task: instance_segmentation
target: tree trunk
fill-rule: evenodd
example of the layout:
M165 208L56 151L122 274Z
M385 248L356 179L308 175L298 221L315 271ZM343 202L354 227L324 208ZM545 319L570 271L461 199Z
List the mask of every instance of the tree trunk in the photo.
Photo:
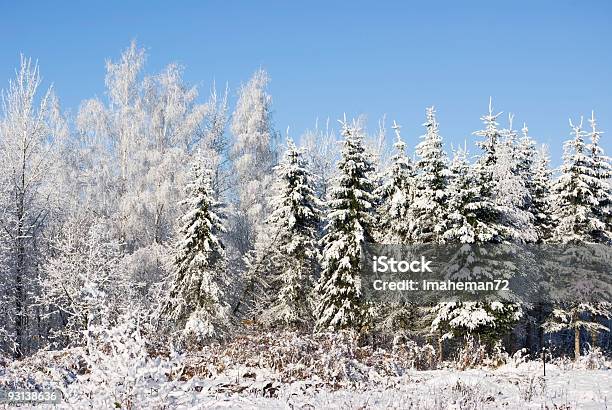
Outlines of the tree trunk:
M23 354L24 348L23 344L24 340L24 328L25 324L24 315L25 296L24 285L24 279L26 252L25 246L24 217L25 213L24 208L24 202L23 193L18 196L18 203L17 216L18 224L15 236L16 267L14 281L15 321L14 325L15 329L15 348L14 355L15 359L21 358Z
M578 361L580 357L580 327L576 327L575 330L574 349L575 357L575 361Z
M598 335L598 334L597 330L593 329L590 333L591 339L591 349L597 347Z

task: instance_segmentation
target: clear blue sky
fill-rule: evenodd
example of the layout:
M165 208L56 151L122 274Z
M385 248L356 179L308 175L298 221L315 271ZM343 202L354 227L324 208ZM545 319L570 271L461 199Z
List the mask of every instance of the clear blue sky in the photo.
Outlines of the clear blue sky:
M349 115L367 114L372 129L383 113L402 124L404 137L413 145L421 133L425 106L436 105L443 135L450 143L473 139L471 132L480 128L479 116L485 112L490 94L497 109L515 113L517 127L526 120L534 137L549 144L558 165L562 142L568 135L567 118L595 111L605 132L603 146L612 154L612 88L612 1L389 1L260 1L138 2L134 1L74 2L0 2L0 85L4 88L18 63L20 51L39 60L44 80L53 83L64 107L75 112L81 99L104 95L104 60L117 57L133 38L148 49L148 72L157 71L171 61L184 64L186 80L199 85L204 98L213 78L221 85L227 81L232 92L260 66L271 73L276 127L284 131L289 125L294 136L313 126L316 118L340 118L344 111Z

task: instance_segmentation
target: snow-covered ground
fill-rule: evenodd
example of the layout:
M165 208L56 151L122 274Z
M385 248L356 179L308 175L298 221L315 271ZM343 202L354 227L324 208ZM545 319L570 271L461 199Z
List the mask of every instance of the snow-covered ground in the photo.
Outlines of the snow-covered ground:
M542 362L528 361L522 351L512 355L501 352L466 370L459 370L461 362L434 362L427 345L419 346L411 342L382 348L359 344L351 332L338 332L312 335L289 332L256 332L244 333L223 344L210 344L181 354L157 348L145 341L137 330L115 329L99 344L56 351L42 351L20 361L0 358L0 389L60 389L64 398L58 408L129 409L202 409L231 408L254 409L492 409L607 409L612 399L612 362L598 349L592 349L576 363L567 358L558 357L547 363L545 377Z
M564 409L606 409L612 398L612 372L608 370L562 370L556 366L548 366L546 378L542 376L542 369L540 365L525 364L515 368L506 367L495 370L478 370L456 371L452 370L418 371L396 378L382 380L380 384L367 384L337 389L317 388L317 381L298 382L282 386L267 379L241 382L234 390L245 389L241 393L228 394L226 388L233 383L231 379L193 380L172 394L171 408L237 408L294 409L322 408L354 409L377 408L406 409L477 409L481 408ZM265 386L278 387L271 398L262 396L273 390ZM196 386L203 389L198 393L192 393Z
M335 384L326 383L316 376L309 379L281 382L280 375L269 369L241 366L230 367L219 373L208 377L190 376L177 379L154 376L172 371L172 366L165 366L160 360L141 365L131 363L131 369L116 367L117 374L88 373L77 375L72 379L57 372L39 374L27 372L31 380L48 379L55 387L60 380L70 382L61 389L65 397L59 408L116 408L121 403L121 408L164 409L214 409L218 408L267 409L469 409L507 408L512 409L607 409L612 399L612 369L598 370L578 369L567 363L558 365L548 364L544 378L542 363L532 362L505 365L496 369L472 369L460 371L451 368L426 371L408 371L400 376L382 376L372 369L366 382L339 382ZM6 383L18 373L26 370L10 366L4 368L0 382Z

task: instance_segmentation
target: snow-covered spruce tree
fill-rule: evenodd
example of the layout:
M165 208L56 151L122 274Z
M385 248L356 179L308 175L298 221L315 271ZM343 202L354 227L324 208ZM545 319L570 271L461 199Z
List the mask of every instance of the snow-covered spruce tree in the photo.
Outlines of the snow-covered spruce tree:
M234 162L237 181L238 201L237 217L233 222L232 237L237 247L243 254L252 249L257 235L257 231L262 225L269 213L266 196L270 190L272 182L273 168L276 164L277 159L276 144L277 135L272 125L271 96L265 91L270 78L264 70L258 70L247 84L240 89L237 105L232 117L231 129L234 139L232 158Z
M521 163L524 159L517 144L517 133L512 129L513 115L509 114L509 128L502 130L503 138L498 141L496 152L497 159L495 164L492 168L493 185L492 198L498 210L500 232L502 241L510 241L524 243L535 242L537 238L533 225L533 215L530 210L531 197L528 187L530 183L530 176L521 171Z
M466 262L466 266L476 277L489 270L500 276L508 274L498 270L500 266L494 255L485 256L479 250L484 246L516 240L512 235L515 231L511 213L517 206L512 197L508 199L502 198L502 194L518 183L515 171L516 164L512 161L513 151L512 137L507 138L509 130L499 130L497 120L499 114L493 114L492 105L490 101L488 114L481 118L486 128L473 134L484 138L476 144L483 150L473 167L465 169L465 161L460 153L455 159L453 166L453 175L449 191L452 199L449 204L450 226L443 235L447 242L464 243L473 244L472 251L477 253L478 267ZM433 310L432 331L441 334L442 339L460 336L468 338L478 337L490 347L499 341L505 333L509 331L523 313L520 306L514 303L482 300L484 301L459 301L438 304ZM470 253L462 251L464 260L469 260ZM504 178L511 179L501 184Z
M591 128L589 135L590 142L587 146L592 163L593 170L592 191L598 202L593 208L594 213L605 225L606 236L610 239L612 230L612 193L610 185L610 178L612 178L612 165L609 157L605 155L603 148L599 145L602 132L598 130L594 112L593 110L589 121Z
M542 241L539 230L536 225L536 214L542 210L536 207L535 198L538 188L536 180L536 169L538 154L535 141L530 137L527 125L523 123L523 128L521 129L522 135L518 140L515 150L516 174L521 180L526 192L523 203L520 209L529 213L527 214L534 229L533 234L535 235L533 242Z
M316 328L321 331L330 328L359 328L367 324L369 314L366 304L362 299L360 278L362 245L367 241L371 241L374 228L373 204L375 200L373 193L374 185L372 178L374 167L364 147L364 138L360 129L355 126L349 126L345 120L342 124L342 134L344 138L338 167L339 173L330 189L328 202L329 212L325 235L322 239L323 248L322 263L322 272L316 287L317 302L315 310Z
M473 166L474 183L478 189L469 209L473 215L472 222L475 232L475 242L479 243L500 242L501 227L499 222L501 218L500 211L493 199L495 184L493 177L493 171L498 161L498 155L497 150L503 136L498 128L497 119L501 113L493 114L492 102L490 99L488 113L481 118L486 127L482 130L474 132L475 135L483 138L475 144L480 148L482 152Z
M438 243L442 241L442 235L445 230L445 225L448 219L446 207L447 199L447 189L449 174L446 154L443 149L442 139L439 133L434 107L428 107L426 113L426 121L423 125L426 129L426 134L422 136L422 141L416 146L416 153L418 157L416 164L415 193L415 198L411 206L411 210L414 226L412 234L413 240L419 243Z
M537 152L532 164L531 203L531 211L534 217L534 227L536 231L538 242L545 242L549 240L552 234L554 227L552 216L552 205L551 201L552 189L552 183L551 179L552 171L550 168L550 160L547 147L544 144Z
M597 146L598 134L594 139L596 143L589 147L584 140L587 133L582 128L583 122L582 117L580 123L575 125L570 119L573 138L564 144L564 153L560 176L553 186L553 214L556 225L552 238L554 242L579 245L592 244L609 244L612 236L604 219L604 213L599 209L600 201L605 201L606 195L604 185L605 181L598 178L608 175L596 166L596 160L604 156ZM558 304L544 327L547 332L555 332L568 329L574 332L574 350L575 360L579 359L581 351L581 331L586 330L592 333L610 330L598 322L602 318L610 318L612 314L609 303L599 300L587 300L585 295L571 293Z
M390 163L381 175L381 182L374 192L377 198L376 209L376 242L386 244L407 244L411 242L412 222L410 209L414 196L414 179L415 175L413 162L406 154L406 144L402 139L400 131L401 127L394 121L392 128L395 132L396 140L394 144L395 152L390 159ZM394 300L388 299L377 308L375 321L378 328L384 332L397 336L399 331L414 328L415 316L417 309L413 304L402 300Z
M272 211L266 222L267 226L265 230L267 258L270 260L265 265L269 272L261 272L270 286L264 290L263 305L260 320L266 324L279 324L289 326L302 326L311 322L313 290L319 255L318 246L318 231L321 215L320 204L315 191L315 178L307 168L303 155L303 151L297 148L292 140L288 138L286 151L280 163L275 169L275 182L273 186L273 195L268 205Z
M442 351L442 341L447 338L458 337L478 337L481 342L496 343L502 335L512 327L520 316L520 310L517 305L494 302L463 302L439 303L433 310L432 330L436 331L441 337L439 350ZM477 175L467 161L467 153L466 148L459 148L455 152L450 168L451 174L451 179L448 190L449 201L448 206L448 220L447 229L443 235L445 242L450 244L457 243L474 244L481 247L486 243L481 241L476 233L478 229L486 229L486 225L480 225L475 212L479 199L479 188L476 183Z
M174 272L167 298L161 306L160 319L163 324L168 324L181 331L188 341L198 343L208 339L222 336L229 323L229 307L225 299L225 291L227 287L225 251L219 235L224 229L221 219L217 213L219 204L213 199L210 171L202 167L198 159L192 165L191 180L187 188L187 199L183 202L187 210L181 219L182 224L175 247Z
M582 128L583 122L581 118L580 124L574 125L570 119L573 138L564 144L563 163L561 167L561 175L555 183L553 189L553 197L554 217L556 226L553 236L554 241L565 243L609 243L612 237L612 233L608 230L604 216L599 208L600 202L609 195L607 181L599 179L601 170L596 169L592 154L592 149L600 150L596 144L590 151L584 139L587 134Z
M414 195L414 167L412 161L406 154L405 149L406 145L401 137L399 125L394 122L393 126L396 136L396 140L394 144L395 152L391 159L391 163L383 176L381 186L377 188L376 194L378 198L377 221L377 240L382 243L395 244L405 244L410 242L412 229L410 210Z
M454 243L473 243L477 240L476 233L476 223L475 216L472 210L473 202L477 196L478 188L474 181L475 179L473 171L467 159L468 155L467 149L459 147L455 152L449 169L450 173L450 180L448 188L448 203L447 207L448 219L445 232L441 235L445 242Z
M536 160L537 151L536 148L536 144L529 134L529 130L526 124L523 124L521 131L522 134L518 141L516 153L517 159L517 167L519 174L525 176L525 183L528 189L533 181L533 167Z

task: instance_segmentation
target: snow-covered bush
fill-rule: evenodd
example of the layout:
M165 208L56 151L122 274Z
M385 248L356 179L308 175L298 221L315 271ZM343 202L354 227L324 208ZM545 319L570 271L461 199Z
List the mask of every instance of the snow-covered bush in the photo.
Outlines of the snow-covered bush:
M513 354L512 355L510 359L510 363L517 367L522 364L528 362L526 361L530 358L529 357L527 349L523 348L518 350Z
M484 365L489 367L496 368L508 363L510 359L510 355L506 351L500 341L496 342L491 351L487 356L484 361Z
M420 345L413 341L409 341L404 344L394 346L393 353L405 359L412 369L421 370L428 370L435 369L438 363L438 359L435 348L429 344Z
M486 357L487 357L485 345L481 343L472 336L467 336L465 342L465 344L459 349L456 360L456 367L461 370L477 367L484 365Z
M360 344L359 335L354 331L343 331L314 334L302 334L295 332L286 331L280 332L242 335L223 345L216 344L205 347L196 355L189 358L184 373L204 377L209 377L224 373L240 378L258 371L272 372L274 379L285 383L314 380L322 384L335 388L348 385L354 386L363 383L401 376L413 370L435 369L437 365L435 350L431 345L420 346L410 341L388 350Z
M580 357L579 363L579 367L591 370L607 369L610 368L610 364L602 351L599 347L589 345L589 348L586 354Z
M127 314L119 325L110 329L98 328L92 329L89 335L90 341L87 352L83 357L88 369L77 377L77 383L69 385L66 393L68 402L79 403L87 402L94 408L135 408L151 408L155 403L159 404L168 402L168 395L173 387L172 381L178 379L182 371L181 356L172 352L169 357L153 357L148 353L145 335L145 326L136 314Z

